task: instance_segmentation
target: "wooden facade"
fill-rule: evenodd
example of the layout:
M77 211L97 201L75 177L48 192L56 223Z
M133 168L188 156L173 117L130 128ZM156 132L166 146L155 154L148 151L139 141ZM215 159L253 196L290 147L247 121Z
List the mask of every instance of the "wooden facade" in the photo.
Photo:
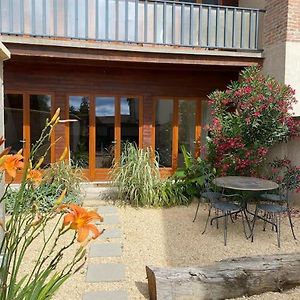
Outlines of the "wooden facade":
M127 53L122 57L128 57L127 61L115 61L99 60L86 57L87 53L96 56L97 52L80 50L76 52L77 58L73 57L74 49L69 51L57 50L57 55L53 55L53 46L47 53L47 49L40 47L41 54L33 51L32 55L22 46L9 45L14 57L4 65L5 94L23 94L23 136L27 142L25 146L25 154L28 155L30 144L30 129L34 124L34 120L30 120L29 103L28 103L30 95L51 95L51 112L60 106L62 118L69 119L69 95L76 95L87 96L90 102L89 131L89 166L86 171L87 177L93 181L106 180L108 173L108 168L96 168L95 157L96 138L95 103L97 97L104 96L114 97L115 103L114 135L116 140L115 157L119 158L121 149L120 108L120 100L122 96L138 98L139 108L139 146L155 148L155 105L159 99L172 99L174 107L172 121L172 164L163 170L169 175L177 166L179 144L178 139L178 104L181 99L191 100L195 101L195 140L199 139L201 134L201 103L207 99L207 95L216 88L224 89L230 81L238 79L238 73L243 66L260 63L251 59L239 58L233 59L206 57L189 57L189 63L185 63L184 56L180 65L180 56L152 54L152 61L136 59L136 53ZM69 147L70 141L70 123L64 123L58 125L52 140L60 138L51 149L51 161L55 161L60 155L65 147ZM71 58L66 58L69 52Z

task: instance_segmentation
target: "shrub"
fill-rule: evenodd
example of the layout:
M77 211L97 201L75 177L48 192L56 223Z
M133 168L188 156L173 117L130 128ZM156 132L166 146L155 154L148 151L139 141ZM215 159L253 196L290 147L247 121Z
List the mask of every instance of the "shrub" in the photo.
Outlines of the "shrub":
M212 185L212 181L215 177L216 171L206 160L200 158L200 157L196 158L190 153L186 149L183 145L181 147L184 158L184 168L178 169L174 176L176 178L180 181L182 185L184 190L184 194L191 200L194 196L199 197L201 193L207 188L208 188Z
M134 144L127 142L122 148L123 150L120 161L115 163L111 172L111 176L115 186L118 188L118 197L122 204L130 204L136 206L169 206L177 204L187 204L188 202L182 191L183 191L182 186L176 180L170 179L162 180L160 177L158 160L153 157L151 149L140 149Z
M294 96L295 92L291 87L278 83L273 77L261 75L259 67L250 67L241 72L239 81L232 82L225 91L216 91L209 95L213 118L210 128L210 137L208 141L207 157L209 162L214 166L220 175L256 175L260 173L262 164L265 162L266 156L270 148L277 143L288 140L298 134L298 124L292 117L291 113L289 112L296 100Z
M48 168L44 170L43 177L40 183L37 185L33 183L27 185L24 191L24 199L19 208L21 212L31 208L34 203L40 212L46 212L53 209L56 200L65 189L66 194L62 203L73 203L78 205L82 205L82 193L80 183L83 181L82 170L72 168L71 165L62 160L51 164ZM5 196L6 210L8 214L12 213L15 206L15 201L18 193L18 189L8 188L7 192Z
M290 160L286 158L282 159L276 159L268 164L268 171L266 171L266 177L269 179L277 182L282 190L300 192L300 167L292 165Z

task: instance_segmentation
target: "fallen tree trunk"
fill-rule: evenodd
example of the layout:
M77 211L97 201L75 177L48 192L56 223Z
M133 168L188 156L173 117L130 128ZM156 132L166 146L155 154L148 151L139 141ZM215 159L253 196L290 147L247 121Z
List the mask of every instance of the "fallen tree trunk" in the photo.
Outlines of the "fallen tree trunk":
M187 300L214 299L222 299L240 297L244 295L252 295L272 291L281 291L293 288L300 285L300 253L294 253L292 254L273 255L267 256L243 257L223 260L210 266L200 267L174 268L159 268L146 266L146 271L148 279L148 287L151 300L174 300L183 299Z

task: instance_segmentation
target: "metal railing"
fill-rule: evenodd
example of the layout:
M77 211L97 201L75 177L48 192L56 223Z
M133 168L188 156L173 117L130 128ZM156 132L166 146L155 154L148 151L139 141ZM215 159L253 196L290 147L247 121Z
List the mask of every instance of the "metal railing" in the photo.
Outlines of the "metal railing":
M258 9L243 8L226 6L205 5L183 2L162 1L116 0L0 0L0 33L4 34L77 39L104 41L116 41L129 43L171 45L210 48L256 50L260 50L260 24L263 17L263 11Z

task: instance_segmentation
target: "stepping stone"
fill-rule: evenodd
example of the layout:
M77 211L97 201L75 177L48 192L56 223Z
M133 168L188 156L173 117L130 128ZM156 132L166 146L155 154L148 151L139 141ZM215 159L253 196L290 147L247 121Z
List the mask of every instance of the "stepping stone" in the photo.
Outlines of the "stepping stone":
M90 245L89 256L92 257L114 257L121 256L122 254L122 249L121 244L117 243L94 243Z
M88 267L86 281L91 283L102 282L112 282L121 281L125 280L125 268L123 264L89 264Z
M104 222L96 222L97 225L101 225L106 224L110 225L115 224L120 224L120 220L118 216L119 215L105 215L104 218Z
M100 206L98 209L98 213L101 214L107 215L108 214L116 214L118 213L118 209L114 206Z
M118 291L100 291L90 292L83 295L83 300L127 300L128 298L127 294L125 291L121 290L116 290Z
M105 229L104 233L100 236L100 240L102 237L102 239L109 238L121 238L122 235L120 229L116 228L112 228L114 229Z

